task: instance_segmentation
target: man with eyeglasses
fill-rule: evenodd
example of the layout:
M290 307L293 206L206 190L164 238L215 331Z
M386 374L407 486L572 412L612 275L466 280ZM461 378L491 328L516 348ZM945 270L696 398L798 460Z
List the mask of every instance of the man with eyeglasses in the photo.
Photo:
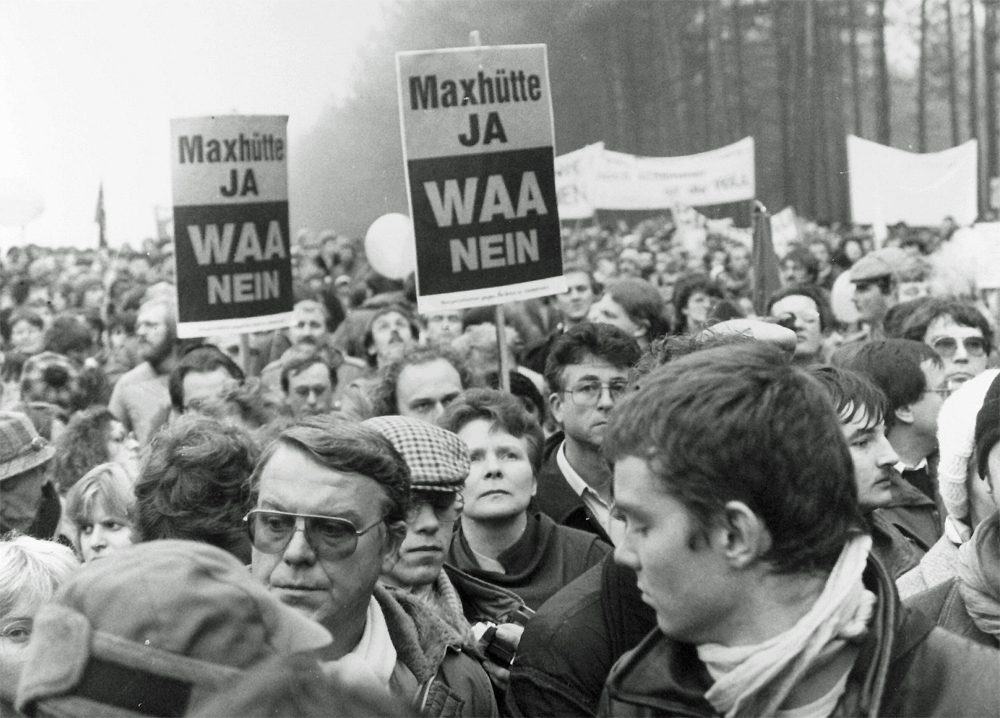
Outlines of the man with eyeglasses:
M989 323L981 312L969 303L954 300L930 299L907 319L903 327L903 338L922 342L932 347L944 363L945 378L951 390L985 371L992 347L993 333Z
M475 660L461 651L448 650L437 627L441 621L418 600L403 602L377 583L381 574L391 571L398 558L409 512L409 468L400 454L380 432L335 413L306 418L282 432L263 454L251 480L257 506L245 518L252 545L252 573L282 601L322 624L334 636L332 644L320 652L321 661L332 663L350 654L367 668L374 679L414 705L424 716L437 716L450 709L454 715L497 715L487 676Z
M894 487L894 501L883 510L887 517L923 551L928 550L941 536L943 511L937 489L937 418L949 390L945 377L944 363L930 346L913 340L894 339L872 342L862 346L844 367L866 375L887 396L889 405L885 415L886 435L899 460L895 467L905 480ZM911 486L919 491L908 491Z
M639 360L640 350L636 340L619 328L606 324L584 323L570 328L554 342L546 363L545 377L550 389L549 405L553 417L563 428L546 442L534 507L560 524L594 533L613 546L623 533L623 524L611 515L611 471L601 452L610 411L627 390L630 369Z

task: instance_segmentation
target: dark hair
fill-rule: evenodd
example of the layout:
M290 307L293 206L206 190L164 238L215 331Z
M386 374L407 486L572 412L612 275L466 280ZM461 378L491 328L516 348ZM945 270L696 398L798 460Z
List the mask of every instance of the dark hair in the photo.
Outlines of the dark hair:
M513 396L518 397L529 411L533 406L538 413L539 420L543 422L546 415L546 402L533 381L523 374L517 371L509 371L510 392ZM496 390L500 390L500 377L499 372L489 372L485 378L487 387Z
M819 261L806 247L796 246L788 251L781 261L782 268L787 261L793 261L801 265L805 270L809 278L809 283L814 283L817 281L819 272Z
M108 320L106 329L109 333L115 329L120 328L124 331L126 335L134 335L136 326L137 316L136 312L129 310L124 310L111 315Z
M616 303L620 305L634 322L647 324L647 337L651 342L670 331L665 315L665 304L661 294L650 282L637 278L627 277L609 281L605 287L605 294L609 294Z
M245 375L242 369L225 353L213 345L202 344L190 349L180 360L171 372L168 381L168 388L172 406L180 414L184 414L184 393L183 384L185 376L190 372L203 373L212 372L220 368L226 370L230 377L238 382L244 381Z
M76 413L70 419L66 427L55 443L56 453L51 465L51 477L60 492L65 493L85 474L91 469L110 460L107 444L110 434L111 423L116 419L105 406L97 405Z
M259 490L260 475L279 447L283 445L301 452L318 464L339 472L360 474L380 484L386 493L387 512L384 520L392 530L400 530L405 533L405 522L410 502L409 492L410 472L406 461L387 438L377 431L345 416L331 413L304 418L280 433L277 439L264 450L251 477L251 489L255 495Z
M958 325L980 330L987 345L986 350L988 355L992 349L994 338L992 328L987 320L980 311L968 303L962 301L932 298L915 310L903 323L902 336L904 338L922 342L930 325L937 319L944 316L950 317Z
M544 435L536 419L528 412L520 401L511 394L493 389L470 389L462 394L449 405L438 421L439 426L456 434L465 426L473 421L481 419L489 422L492 430L501 430L518 439L525 439L529 460L536 477L540 469L544 445Z
M280 385L283 393L288 395L290 388L290 379L314 365L318 364L324 366L328 372L332 389L336 389L338 381L337 371L319 351L312 351L292 358L285 362L282 368L280 378Z
M411 333L411 338L415 340L419 338L420 327L418 322L408 308L402 305L394 304L379 308L371 317L367 324L363 338L363 346L365 357L369 365L374 368L378 365L376 356L370 354L369 350L372 346L374 342L373 333L373 324L381 317L394 312L399 314L406 319L410 327Z
M930 360L935 366L942 367L942 360L932 348L922 342L904 339L890 339L870 342L861 346L844 364L844 368L858 372L870 378L886 395L889 404L885 419L887 430L896 424L895 413L897 409L917 402L927 388L921 364Z
M756 340L745 334L720 334L711 331L692 335L674 335L663 338L652 344L630 371L630 388L636 392L644 382L644 378L658 367L695 352L722 346L752 342Z
M398 415L397 389L399 377L405 368L412 366L419 366L442 360L452 365L459 374L461 387L466 389L473 385L473 377L465 363L455 351L446 347L420 347L408 352L401 358L384 367L379 373L377 382L368 392L372 403L373 416L383 416Z
M888 309L882 323L886 338L910 338L919 341L923 341L923 333L918 337L905 337L904 333L907 323L914 314L928 303L938 301L931 297L922 297L896 304Z
M563 371L568 366L582 363L587 357L592 356L605 360L614 366L624 369L631 369L641 357L641 351L636 340L617 327L608 324L585 322L572 327L558 337L553 343L546 361L544 375L551 392L558 392L563 389L562 380Z
M45 326L44 321L40 315L30 309L23 307L19 307L13 310L8 320L8 324L12 332L15 324L21 321L25 321L39 329L44 330Z
M611 462L630 456L645 460L668 493L686 506L704 533L719 520L728 501L742 501L762 520L773 542L762 558L778 573L800 573L831 570L860 518L852 461L830 400L818 381L791 365L784 351L763 343L750 342L696 352L655 370L637 393L630 395L613 408L603 451Z
M766 312L770 315L773 305L782 299L791 296L803 296L815 302L819 315L821 332L831 331L837 323L829 301L822 288L814 284L807 285L795 285L782 288L771 294L767 301Z
M242 519L252 507L249 480L258 456L258 449L247 432L240 427L200 416L183 416L162 429L153 439L142 467L140 477L134 488L136 499L133 540L139 542L161 539L181 539L198 541L214 545L242 558L249 555L249 543L242 526Z
M889 402L884 392L867 377L855 371L833 366L817 366L806 370L823 385L843 423L854 420L862 412L873 425L884 421L889 413Z
M690 298L698 292L717 299L723 299L723 292L710 278L702 274L695 274L684 277L678 281L675 287L674 301L675 315L677 319L676 333L687 333L687 316L682 310L686 308Z
M45 335L44 349L50 351L70 357L76 358L90 353L94 348L93 335L84 320L76 314L62 313L55 317Z

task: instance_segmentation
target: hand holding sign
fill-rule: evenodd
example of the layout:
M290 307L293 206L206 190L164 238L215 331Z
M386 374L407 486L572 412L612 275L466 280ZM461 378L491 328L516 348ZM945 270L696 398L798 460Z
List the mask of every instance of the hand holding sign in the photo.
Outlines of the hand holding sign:
M398 213L388 213L375 220L367 231L365 239L365 251L369 264L380 274L390 279L403 279L415 270L416 259L412 223L408 216Z

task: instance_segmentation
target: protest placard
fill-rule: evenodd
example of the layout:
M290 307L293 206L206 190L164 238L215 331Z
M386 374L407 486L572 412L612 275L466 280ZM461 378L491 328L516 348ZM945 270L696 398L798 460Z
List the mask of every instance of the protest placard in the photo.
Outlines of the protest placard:
M269 330L288 326L293 303L288 210L286 116L214 116L171 120L173 210L178 304L178 336L182 338Z
M562 272L561 240L554 174L554 130L545 45L499 46L396 53L397 73L406 176L417 256L416 279L420 312L473 307L544 296L567 291Z

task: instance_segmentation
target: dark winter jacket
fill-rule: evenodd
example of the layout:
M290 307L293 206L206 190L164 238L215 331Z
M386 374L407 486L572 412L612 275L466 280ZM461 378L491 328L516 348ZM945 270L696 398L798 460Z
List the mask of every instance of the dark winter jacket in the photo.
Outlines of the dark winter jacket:
M656 625L655 612L642 602L633 570L614 563L613 554L608 554L600 565L593 567L556 594L540 608L523 634L511 672L511 682L507 697L507 711L514 716L595 716L604 683L614 662L637 644Z
M531 503L530 510L545 514L558 524L594 534L609 545L613 544L607 533L579 495L570 487L557 463L556 454L565 437L563 432L558 432L546 441L543 454L543 462L537 478L538 482L537 492Z
M849 676L846 689L834 711L834 716L1000 716L1000 652L974 643L935 626L926 616L901 605L891 577L877 559L870 558L864 576L865 586L876 594L877 601L871 627ZM714 716L719 715L703 696L713 682L693 645L673 641L655 629L632 651L619 660L608 677L598 714L604 716Z

